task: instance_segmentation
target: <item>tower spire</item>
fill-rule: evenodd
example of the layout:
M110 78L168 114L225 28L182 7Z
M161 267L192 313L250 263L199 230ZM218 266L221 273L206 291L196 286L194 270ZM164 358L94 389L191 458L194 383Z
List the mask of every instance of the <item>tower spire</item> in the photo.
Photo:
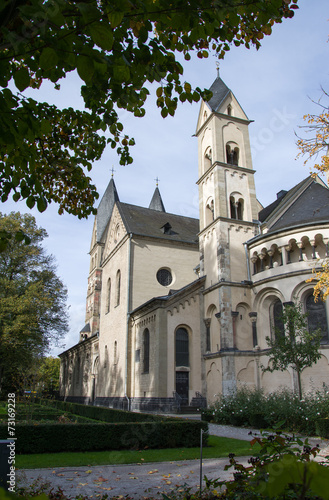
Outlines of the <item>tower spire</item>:
M156 188L153 195L152 199L149 206L149 209L151 209L162 212L166 212L161 196L158 186L158 182L159 180L157 177L157 183Z

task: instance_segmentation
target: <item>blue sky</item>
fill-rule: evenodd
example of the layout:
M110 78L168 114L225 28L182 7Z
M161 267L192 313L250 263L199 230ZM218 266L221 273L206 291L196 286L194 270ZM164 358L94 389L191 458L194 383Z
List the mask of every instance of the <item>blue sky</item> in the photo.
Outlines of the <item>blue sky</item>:
M270 204L281 189L289 189L308 175L312 164L305 166L303 159L297 159L296 134L303 135L303 114L316 113L320 110L311 100L318 101L322 96L321 86L329 92L329 6L327 0L301 0L297 3L300 7L294 18L274 26L272 35L265 38L259 51L233 47L220 64L220 76L235 95L249 118L254 121L249 127L257 196L262 205ZM91 176L102 196L110 179L112 166L115 170L114 178L121 201L142 206L148 206L155 188L155 177L160 178L159 187L167 212L198 218L197 163L197 142L194 134L200 105L185 103L179 106L175 116L162 119L155 103L156 85L152 87L145 117L137 119L123 111L121 118L127 133L135 138L137 144L132 148L133 164L126 167L119 166L116 154L110 148L106 150L101 160L94 165ZM49 236L45 241L46 250L55 256L58 266L58 274L68 288L68 302L70 314L70 332L62 342L67 349L78 341L79 331L84 325L85 303L89 265L89 251L93 217L82 221L70 215L58 215L57 208L53 203L42 215L32 209L38 224L46 229ZM60 91L53 90L50 84L44 84L34 97L63 106L83 107L80 92L80 78L76 75L71 75L62 82ZM202 61L196 58L185 64L185 79L195 86L209 88L216 77L216 58L212 56ZM24 203L8 201L1 206L2 213L13 211L29 212ZM54 356L64 349L57 347L51 351ZM322 103L329 105L328 99Z

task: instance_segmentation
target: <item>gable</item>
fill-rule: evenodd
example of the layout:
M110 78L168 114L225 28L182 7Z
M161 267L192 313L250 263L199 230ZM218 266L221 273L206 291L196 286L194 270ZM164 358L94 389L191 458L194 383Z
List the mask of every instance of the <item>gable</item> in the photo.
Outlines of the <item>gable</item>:
M105 238L105 242L103 256L103 262L110 254L120 243L126 235L127 233L126 229L119 211L117 203L115 204L108 227L104 234Z

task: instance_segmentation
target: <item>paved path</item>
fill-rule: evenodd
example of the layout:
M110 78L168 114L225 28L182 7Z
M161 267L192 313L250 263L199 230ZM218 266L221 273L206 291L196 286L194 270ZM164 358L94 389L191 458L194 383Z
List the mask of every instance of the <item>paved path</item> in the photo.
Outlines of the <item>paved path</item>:
M194 489L200 488L200 460L151 463L144 464L116 465L103 466L45 469L32 469L17 472L18 485L30 485L35 481L42 483L48 483L48 489L55 489L60 488L68 497L74 497L78 495L98 498L106 494L110 497L119 496L128 496L135 499L143 499L148 497L161 498L161 493L171 491L181 487L185 484ZM222 459L204 459L202 463L202 477L228 479L232 478L232 471L224 471L224 467L228 464L228 458ZM259 431L222 425L209 424L209 434L245 440L252 440L250 432L255 433ZM322 448L328 445L327 441L320 443ZM247 458L240 461L246 464Z

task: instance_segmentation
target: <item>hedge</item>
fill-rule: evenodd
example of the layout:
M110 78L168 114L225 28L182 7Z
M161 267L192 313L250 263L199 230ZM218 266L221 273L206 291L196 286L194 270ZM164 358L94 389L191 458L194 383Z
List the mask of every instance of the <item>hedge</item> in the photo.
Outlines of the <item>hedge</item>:
M100 420L104 422L112 423L133 422L150 422L166 420L175 420L175 417L165 417L157 415L133 412L102 407L92 406L55 400L40 400L40 403L45 405L54 407L62 410L62 411L71 413L96 420Z
M329 418L324 418L320 419L315 423L316 433L319 437L327 439L329 438Z
M200 430L208 431L208 423L197 421L178 421L146 422L141 423L131 422L112 424L93 423L87 424L73 424L47 423L33 424L17 423L15 432L16 442L16 452L23 454L84 451L92 451L130 449L159 448L192 447L198 447L200 443ZM7 439L7 424L0 424L0 439ZM207 443L208 433L203 434L205 446Z

